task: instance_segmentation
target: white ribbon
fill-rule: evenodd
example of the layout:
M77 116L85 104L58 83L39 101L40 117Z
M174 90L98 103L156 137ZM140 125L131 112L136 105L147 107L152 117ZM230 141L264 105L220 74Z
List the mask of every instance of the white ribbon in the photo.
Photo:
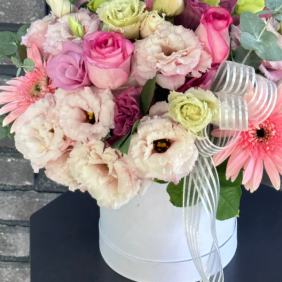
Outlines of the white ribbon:
M207 129L203 132L205 139L197 140L196 144L200 154L193 170L188 177L184 178L183 193L183 213L187 242L194 262L203 282L224 282L224 277L216 231L216 216L219 198L220 188L218 174L212 159L212 156L230 146L236 141L242 131L248 130L248 125L249 121L260 123L267 119L273 110L277 99L277 86L263 77L255 74L255 70L252 67L228 61L224 61L220 66L214 79L211 89L218 98L219 102L219 124L210 124ZM199 229L202 209L204 209L210 220L210 236L212 236L213 241L207 262L204 264L201 257L199 238ZM218 127L217 134L213 135L210 133Z

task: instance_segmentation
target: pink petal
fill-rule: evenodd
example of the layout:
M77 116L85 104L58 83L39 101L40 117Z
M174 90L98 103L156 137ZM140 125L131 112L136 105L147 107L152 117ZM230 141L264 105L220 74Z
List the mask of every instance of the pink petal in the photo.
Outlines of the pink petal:
M227 165L226 176L228 180L233 174L233 176L238 175L241 169L245 164L245 163L249 157L249 155L244 149L242 152L235 157L231 159L231 157L229 160Z
M1 115L5 114L14 110L18 107L18 103L16 102L12 103L7 104L0 109L0 115Z
M256 161L255 166L253 172L253 174L249 182L245 184L246 189L251 191L252 193L256 191L258 188L261 182L263 174L263 162L261 158L258 158Z
M216 166L220 165L220 164L230 156L236 148L236 145L233 145L229 147L218 153L214 155L213 160Z
M273 185L277 190L280 190L280 179L279 172L278 172L276 167L274 163L270 157L269 156L265 156L264 160L264 164L267 174L268 174Z
M243 183L241 184L245 184L250 181L251 178L253 174L255 165L255 159L251 157L250 157L249 161L245 167L245 169L243 173Z

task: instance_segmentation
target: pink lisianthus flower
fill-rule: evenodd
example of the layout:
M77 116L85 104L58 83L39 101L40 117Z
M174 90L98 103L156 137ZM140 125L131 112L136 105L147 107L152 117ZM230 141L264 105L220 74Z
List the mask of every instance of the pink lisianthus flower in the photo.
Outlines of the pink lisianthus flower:
M92 141L86 144L82 144L78 143L74 148L70 154L69 164L71 173L75 180L86 188L92 197L96 199L99 206L111 209L118 209L130 201L130 200L138 195L143 194L152 181L144 179L140 179L137 172L137 169L131 159L126 155L123 156L119 151L111 148L105 148L104 142L98 141Z
M153 7L154 1L155 0L144 0L144 3L145 1L147 8L146 6L146 10L151 11Z
M180 180L191 172L198 157L198 151L194 143L195 139L186 129L179 124L172 121L170 118L157 116L150 117L146 116L141 121L138 127L137 133L132 136L131 142L128 154L134 161L136 166L140 171L140 176L147 178L156 178L168 182L173 182L177 185ZM160 109L154 109L154 112L159 112Z
M115 104L113 100L113 96L109 90L104 89L102 90L95 87L85 87L85 88L70 92L67 92L61 89L58 89L55 94L57 105L56 112L58 112L58 121L66 136L75 141L81 141L86 142L90 140L100 140L105 137L114 126L114 118Z
M34 22L33 22L28 30L26 35L22 37L22 41L21 44L26 46L27 48L31 48L34 43L38 48L41 54L45 53L43 52L44 48L43 45L46 39L45 36L47 32L49 26L55 23L56 22L55 18L51 15L48 15L41 20L38 20Z
M282 61L267 61L263 60L261 65L260 65L259 69L266 77L268 79L275 82L279 81L282 77ZM232 25L231 27L231 31L230 35L232 39L231 46L232 50L235 51L240 45L241 31L241 27L239 26ZM281 49L282 47L282 36L278 31L280 28L280 24L274 19L272 19L267 27L267 30L275 34L277 38L277 44L278 44ZM266 24L266 20L264 17L263 19Z
M51 59L46 68L47 74L53 81L53 83L56 87L61 88L65 90L74 90L88 86L92 84L88 76L88 72L86 66L85 58L83 54L83 50L81 46L71 41L66 41L68 42L63 42L62 52Z
M25 112L19 117L15 138L15 143L18 151L22 153L26 159L29 159L35 172L38 172L40 168L45 167L48 162L57 160L67 148L69 146L70 140L65 137L64 133L56 121L56 115L54 110L56 105L55 99L53 94L48 93L44 98L37 101L29 106Z
M88 70L90 78L94 85L100 88L115 89L125 84L129 77L131 61L131 56L134 50L134 45L128 40L124 38L121 34L113 32L108 32L98 31L85 36L83 43L83 49L86 57Z
M229 53L230 45L229 26L233 23L233 19L227 10L223 8L215 7L208 10L202 15L201 22L199 26L195 32L199 39L204 45L204 50L212 56L212 60L213 64L219 64L228 57Z
M257 125L250 123L248 131L242 132L236 142L230 147L215 155L213 160L217 166L230 156L227 166L226 175L227 179L231 178L232 182L236 179L242 168L243 170L243 184L247 190L253 192L257 190L261 182L263 174L263 167L266 170L274 187L278 190L280 189L280 178L279 174L282 174L282 126L281 122L282 114L282 84L278 89L278 99L273 112L271 114L265 121Z
M37 45L33 44L32 43L32 47L28 49L28 57L32 59L35 63L35 69L31 72L26 72L25 76L14 78L12 80L8 81L6 86L0 86L0 90L4 90L0 94L0 104L7 104L0 109L0 115L10 112L8 116L3 120L3 126L7 125L14 121L15 121L11 129L11 133L15 131L18 117L22 115L31 104L43 98L48 93L55 93L55 87L52 83L52 80L47 80L46 67L47 62L43 61Z
M121 138L129 132L134 124L137 120L141 119L142 115L139 106L139 97L141 93L142 88L131 87L124 91L120 94L116 96L115 101L116 106L115 113L114 121L115 123L115 127L113 131L114 136L106 141L111 144L112 144L116 141Z
M71 30L69 22L69 17L73 18L76 21L80 23L83 28L86 35L98 30L101 28L101 23L98 18L98 16L94 14L87 9L82 8L77 13L73 13L64 16L58 19L56 23L48 26L47 32L45 36L46 40L43 45L44 47L44 51L53 55L56 55L62 52L62 43L66 41L72 41L79 44L82 44L82 39L74 35Z
M157 82L161 87L172 90L176 90L185 83L186 77L201 77L202 73L206 72L211 65L211 57L208 53L204 51L201 43L193 31L186 29L181 26L175 26L168 22L164 22L158 26L154 34L142 40L137 41L135 44L135 48L132 75L138 82L140 85L144 85L147 80L154 78L158 71Z

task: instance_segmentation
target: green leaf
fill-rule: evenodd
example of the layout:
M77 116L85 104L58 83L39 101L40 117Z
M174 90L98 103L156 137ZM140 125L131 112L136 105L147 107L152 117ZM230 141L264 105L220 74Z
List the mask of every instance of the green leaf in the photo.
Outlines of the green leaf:
M256 15L261 15L274 13L276 11L272 10L263 10L258 12L257 11Z
M234 182L226 179L226 172L227 161L217 167L218 177L219 175L220 189L220 195L218 208L217 213L217 220L226 220L235 217L239 217L240 207L240 201L242 193L241 187L243 178L242 170Z
M131 140L131 135L136 131L138 126L140 122L140 120L137 120L134 124L131 131L113 145L112 148L115 148L122 152L123 154L127 154L130 146Z
M17 49L17 35L11 32L5 31L4 32L0 32L0 54L8 56L10 55L14 55L16 53Z
M27 50L26 46L22 45L19 45L18 48L19 58L20 56L21 62L25 62L24 61L27 57Z
M18 30L17 33L19 44L21 44L22 38L24 36L27 34L27 30L30 28L30 24L24 24L26 25L22 25Z
M235 62L242 63L243 63L246 65L254 67L254 69L258 69L262 62L262 59L258 57L254 51L250 51L245 49L240 45L235 51L234 54L234 58Z
M150 105L151 105L154 95L155 91L157 74L156 75L154 78L147 81L142 90L140 97L140 106L141 112L145 115L148 113Z
M93 0L89 2L87 6L92 12L96 13L96 11L100 6L101 4L108 1L109 0Z
M0 140L4 139L8 134L10 129L8 126L3 127L3 120L4 120L6 116L2 115L4 116L0 116Z
M183 207L183 192L184 178L182 178L180 182L176 185L173 183L172 182L168 184L167 191L170 196L170 202L176 207ZM193 181L191 186L190 193L190 198L188 203L190 207L191 206L196 204L195 198L196 200L198 196L198 192L196 190L195 195L193 199L194 191L195 187L194 189ZM189 181L189 175L186 179L186 185L188 185ZM188 196L187 194L186 197Z
M162 180L156 179L155 177L154 182L161 184L164 184L169 183Z
M265 3L265 5L268 9L276 11L281 11L282 7L282 0L266 0Z
M79 8L79 9L83 8L87 9L88 8L87 4L88 6L88 2L86 2L82 4Z
M21 67L17 69L16 77L19 77L21 72Z
M282 21L282 13L275 13L272 17L277 20L280 21Z
M78 37L83 38L85 34L83 27L76 21L71 17L68 17L69 22L71 30L74 35Z
M11 59L14 65L18 68L22 67L21 66L21 63L19 62L17 58L13 57L11 57Z
M277 38L275 34L266 30L266 26L263 20L259 16L254 14L250 12L244 12L241 14L240 23L242 32L241 37L241 43L242 47L248 50L252 50L256 52L256 53L261 59L269 61L278 61L282 60L282 51L277 42Z
M68 0L71 2L69 3L75 4L79 2L81 0Z
M28 58L24 60L23 67L25 71L32 72L34 70L35 64L33 60L29 58Z

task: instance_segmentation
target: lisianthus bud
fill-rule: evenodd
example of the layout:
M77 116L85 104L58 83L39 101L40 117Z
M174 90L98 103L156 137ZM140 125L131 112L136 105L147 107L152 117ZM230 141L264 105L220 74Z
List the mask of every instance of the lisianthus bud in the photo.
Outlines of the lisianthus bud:
M194 134L198 133L202 130L210 123L214 121L218 122L218 109L219 107L218 100L214 94L210 91L206 91L202 89L197 89L191 88L183 94L173 91L170 94L168 98L169 102L169 114L174 120L178 122L189 131Z
M237 6L236 10L237 14L241 14L243 12L248 11L254 13L256 13L263 10L265 6L265 0L238 0L237 5Z
M157 10L159 14L165 13L168 17L173 17L178 15L181 14L184 9L184 1L182 0L155 0L153 6L153 10Z
M142 20L140 28L140 34L142 38L144 38L148 37L153 34L159 25L160 24L165 20L163 17L159 16L157 11L156 10L152 10L154 11L144 13L142 16Z
M52 11L56 16L60 18L65 15L70 14L74 9L74 5L71 4L69 0L46 0L47 4L51 7Z
M109 0L92 0L87 6L92 12L96 13L96 11L100 6L101 4L108 1Z
M85 34L83 27L76 21L71 17L68 17L71 30L74 35L78 37L83 38Z
M220 2L220 0L199 0L199 2L203 2L209 4L210 7L218 7Z

